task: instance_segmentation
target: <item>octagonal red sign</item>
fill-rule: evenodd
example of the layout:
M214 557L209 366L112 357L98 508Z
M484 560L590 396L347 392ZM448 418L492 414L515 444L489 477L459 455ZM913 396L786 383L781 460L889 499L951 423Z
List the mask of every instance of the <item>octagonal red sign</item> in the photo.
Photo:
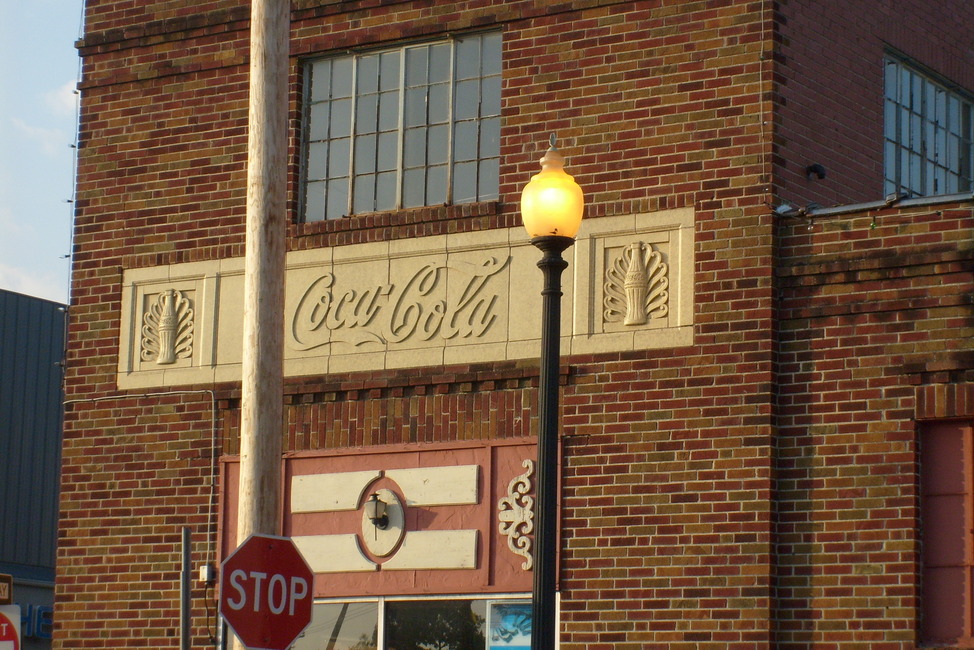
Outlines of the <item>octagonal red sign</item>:
M313 598L313 573L295 545L289 538L263 535L252 535L225 559L221 569L220 612L233 631L249 650L286 650L311 621Z

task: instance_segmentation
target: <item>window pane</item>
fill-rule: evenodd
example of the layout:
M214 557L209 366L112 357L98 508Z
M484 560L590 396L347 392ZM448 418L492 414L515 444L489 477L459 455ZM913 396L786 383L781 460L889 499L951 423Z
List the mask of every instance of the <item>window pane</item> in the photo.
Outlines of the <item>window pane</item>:
M936 166L934 172L935 175L934 180L934 184L937 192L942 193L947 192L946 169L940 166Z
M437 84L429 88L429 107L428 124L434 124L445 123L449 121L450 117L450 84Z
M456 64L457 68L456 75L456 79L466 79L477 78L480 74L480 38L469 38L458 41L457 46Z
M319 221L324 219L325 182L311 182L306 184L305 193L305 221Z
M306 178L311 181L325 179L327 167L326 167L328 148L327 142L321 142L317 143L311 143L308 148L308 158L306 172Z
M457 83L456 87L455 106L455 119L459 120L468 119L473 119L478 116L480 99L479 95L480 87L480 80L471 80Z
M499 197L499 159L481 160L478 181L478 200L497 200Z
M339 100L331 102L331 114L330 137L337 138L351 136L351 100Z
M327 647L337 650L378 650L378 603L372 603L318 603L313 606L311 624L300 638L292 645L292 650L318 650Z
M944 128L946 128L947 97L945 91L939 90L936 97L936 108L935 119L938 125Z
M453 195L452 199L454 203L462 203L475 201L477 197L477 162L469 162L455 165L453 173Z
M429 48L429 83L435 83L446 82L450 80L451 70L451 49L450 45L444 44L438 44Z
M472 650L486 647L486 601L454 600L437 601L426 600L406 602L386 602L384 647L406 650L433 648L440 650Z
M414 47L406 50L406 69L405 82L407 86L414 86L426 84L428 81L428 61L429 47Z
M425 186L426 182L425 173L425 168L405 170L403 176L403 195L402 202L404 207L418 207L425 205Z
M353 213L370 212L374 211L375 179L375 175L364 175L355 177L354 190Z
M885 66L885 77L884 81L885 93L886 98L893 100L895 102L898 96L897 89L897 82L899 71L898 65L894 62L888 61Z
M924 190L922 186L921 176L922 160L918 154L910 154L910 188L916 192L922 194Z
M898 177L902 186L906 189L913 189L910 184L909 163L909 153L902 148L899 148L898 155L900 164L899 175Z
M495 76L484 79L482 83L482 89L480 113L481 117L501 115L501 77Z
M380 91L398 90L400 82L400 64L401 56L399 51L395 51L382 54L380 60L380 68L379 87Z
M957 175L949 172L946 176L945 189L945 193L955 193L959 191L959 179Z
M900 68L899 91L899 103L903 106L909 108L910 106L910 99L911 77L910 71L901 66Z
M332 62L329 60L314 62L310 67L310 76L311 89L310 102L317 102L329 99L331 84L330 79L331 75L330 73Z
M478 135L476 122L469 121L458 123L456 127L454 142L454 161L464 161L475 160L477 157Z
M894 180L899 177L897 171L896 144L890 141L885 141L884 162L884 174L887 179ZM888 189L884 192L884 195L891 193L894 190Z
M378 95L370 95L360 96L357 101L356 112L356 123L355 127L356 133L360 133L375 132L377 128L378 112Z
M502 37L500 33L492 33L482 36L482 74L487 75L499 75L502 71Z
M396 205L397 181L398 177L396 171L379 173L376 180L376 210L390 210L395 209Z
M447 168L445 164L440 166L430 167L427 171L426 205L437 205L446 203L447 197Z
M313 141L326 139L329 135L330 107L330 103L326 102L311 105L310 112L309 139Z
M944 161L945 165L953 169L957 169L959 160L959 141L957 137L953 135L947 135L946 157Z
M331 98L342 98L351 97L352 93L352 73L353 61L352 57L344 57L333 61L331 73Z
M378 92L379 59L378 55L367 56L359 57L357 69L357 84L356 93L361 94Z
M376 168L380 171L384 171L395 170L397 166L398 154L398 135L395 131L379 134L377 144L377 159Z
M960 103L958 98L954 96L951 96L948 101L948 125L951 132L955 134L960 134Z
M482 158L491 158L500 156L500 118L492 118L481 121L480 130L480 149L479 156Z
M446 163L448 159L449 143L449 128L447 124L438 126L430 127L429 132L427 159L427 163L431 165Z
M903 146L908 147L910 142L909 137L910 113L907 109L901 107L899 119L900 131L898 141Z
M405 167L417 167L424 166L426 162L426 129L421 127L407 130L404 139L404 150L403 154Z
M487 619L488 633L491 645L489 647L493 648L495 643L502 647L519 648L527 648L531 646L532 608L530 601L512 602L489 602L489 607Z
M346 215L348 211L348 178L342 178L328 182L326 198L326 219L337 219Z
M328 176L332 178L348 175L350 160L350 138L344 138L331 141L331 145L329 153L328 172Z
M354 169L356 175L367 173L375 172L376 151L376 135L358 136L355 141L355 146Z
M924 93L923 108L922 112L926 119L930 120L932 123L932 118L936 104L936 86L932 83L928 81L924 81Z
M426 87L419 87L421 88L409 89L406 92L404 111L404 126L409 127L422 125L426 124Z
M398 91L391 91L380 94L379 106L378 127L382 131L397 129L399 125L399 95Z

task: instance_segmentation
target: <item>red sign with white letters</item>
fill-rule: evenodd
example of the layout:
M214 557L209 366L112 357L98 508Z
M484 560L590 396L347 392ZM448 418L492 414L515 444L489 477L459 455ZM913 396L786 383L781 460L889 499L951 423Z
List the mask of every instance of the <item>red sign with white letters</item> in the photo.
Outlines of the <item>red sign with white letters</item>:
M311 622L313 595L313 573L297 548L289 538L253 534L223 562L221 573L220 613L247 648L251 650L286 650Z
M21 646L21 631L20 627L21 617L21 611L19 606L15 605L5 605L0 607L0 649L5 650L20 650Z

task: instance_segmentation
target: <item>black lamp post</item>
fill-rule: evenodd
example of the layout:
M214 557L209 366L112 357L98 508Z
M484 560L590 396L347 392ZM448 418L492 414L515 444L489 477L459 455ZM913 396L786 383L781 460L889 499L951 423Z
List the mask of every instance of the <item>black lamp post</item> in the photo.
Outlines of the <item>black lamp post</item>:
M538 265L544 276L542 295L542 329L539 386L539 422L536 479L535 539L531 650L554 650L558 637L556 602L558 534L559 386L561 301L561 275L568 264L561 254L573 244L581 221L584 203L581 189L563 169L564 159L557 150L552 135L551 147L541 161L542 171L534 176L522 192L521 205L522 219L533 244L544 254Z

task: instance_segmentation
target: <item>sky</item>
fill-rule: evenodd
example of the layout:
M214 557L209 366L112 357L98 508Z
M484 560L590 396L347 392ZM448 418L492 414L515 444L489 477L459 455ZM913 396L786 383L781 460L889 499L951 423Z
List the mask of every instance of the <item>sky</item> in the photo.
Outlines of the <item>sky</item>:
M74 44L81 34L83 0L0 0L0 288L63 303L69 300L70 246L74 188L74 170L78 96L75 91L79 73L79 58Z

